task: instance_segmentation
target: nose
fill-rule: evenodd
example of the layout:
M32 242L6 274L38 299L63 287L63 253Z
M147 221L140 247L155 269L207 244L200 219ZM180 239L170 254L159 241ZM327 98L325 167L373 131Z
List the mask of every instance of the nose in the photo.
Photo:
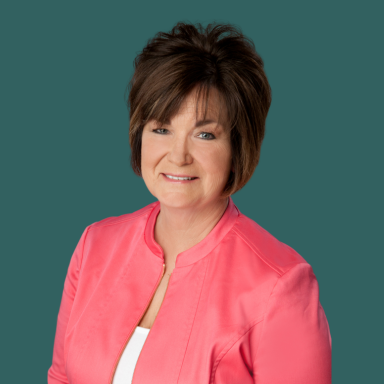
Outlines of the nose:
M186 165L191 164L193 160L192 156L190 152L190 144L188 141L188 137L184 135L176 135L172 141L170 146L169 151L167 156L169 161L178 166L182 166Z

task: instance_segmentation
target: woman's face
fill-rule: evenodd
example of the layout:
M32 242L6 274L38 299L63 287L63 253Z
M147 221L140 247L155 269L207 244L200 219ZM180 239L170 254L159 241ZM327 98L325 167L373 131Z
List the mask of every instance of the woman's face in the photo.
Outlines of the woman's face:
M217 90L213 89L210 94L206 121L196 118L196 111L195 90L186 98L177 115L160 127L156 121L149 121L144 127L142 135L141 169L144 182L151 193L163 204L171 207L186 208L207 206L212 203L217 203L229 177L231 166L231 148L229 135L225 129L226 120L219 122L219 103ZM194 180L179 180L171 179L165 175L172 176L192 177Z

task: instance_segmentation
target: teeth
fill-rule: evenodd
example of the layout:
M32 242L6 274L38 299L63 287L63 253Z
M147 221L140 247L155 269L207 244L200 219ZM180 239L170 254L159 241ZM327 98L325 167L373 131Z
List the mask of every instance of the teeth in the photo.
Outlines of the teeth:
M168 175L164 175L167 177L171 179L178 180L192 180L192 178L190 177L176 177Z

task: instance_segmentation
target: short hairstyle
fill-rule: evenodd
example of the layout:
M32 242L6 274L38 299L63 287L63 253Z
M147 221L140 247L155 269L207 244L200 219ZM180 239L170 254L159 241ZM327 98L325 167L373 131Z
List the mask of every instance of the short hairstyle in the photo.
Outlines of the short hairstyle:
M200 23L194 24L178 22L169 33L159 32L152 38L134 60L134 72L127 88L129 92L128 103L130 121L129 136L131 151L131 165L135 174L141 177L141 150L143 126L152 119L162 124L176 115L185 97L197 86L198 101L202 94L205 104L204 119L207 111L209 89L214 86L226 108L228 128L230 132L233 172L231 172L222 194L224 196L230 196L242 188L250 179L259 161L261 146L265 133L266 118L271 102L271 89L265 73L263 60L256 51L253 41L244 35L239 28L231 24L208 24L205 29Z

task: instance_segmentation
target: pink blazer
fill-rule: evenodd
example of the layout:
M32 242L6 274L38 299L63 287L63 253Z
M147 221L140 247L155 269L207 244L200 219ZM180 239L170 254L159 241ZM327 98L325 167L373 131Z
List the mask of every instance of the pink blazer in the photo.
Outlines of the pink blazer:
M137 362L133 378L133 384L284 384L331 384L331 338L328 323L319 299L319 287L311 266L292 248L279 241L254 221L241 213L231 198L227 210L212 231L200 243L178 255L161 308L149 333ZM163 274L164 257L161 248L154 240L154 227L161 203L155 202L133 213L107 218L88 226L82 235L70 261L57 322L52 364L48 371L48 384L110 384L119 359L135 328L150 302Z

